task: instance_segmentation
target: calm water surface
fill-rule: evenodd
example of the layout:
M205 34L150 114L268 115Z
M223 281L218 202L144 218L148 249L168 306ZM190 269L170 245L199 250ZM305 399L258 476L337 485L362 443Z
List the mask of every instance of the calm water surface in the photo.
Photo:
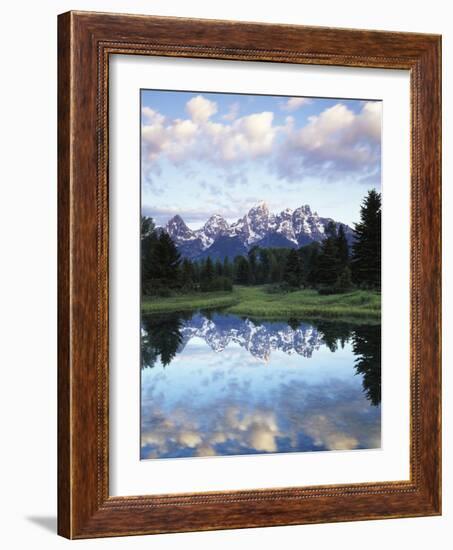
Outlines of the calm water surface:
M197 314L182 316L143 316L142 323L141 423L141 459L159 458L379 448L381 435L380 390L380 326L360 326L341 323L273 322L258 322L220 313Z

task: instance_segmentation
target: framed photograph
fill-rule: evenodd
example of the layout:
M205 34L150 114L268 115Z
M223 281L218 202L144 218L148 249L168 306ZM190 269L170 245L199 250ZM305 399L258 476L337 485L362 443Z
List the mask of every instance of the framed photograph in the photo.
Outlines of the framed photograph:
M441 133L440 37L433 35L81 12L59 15L58 193L59 213L58 531L67 538L80 538L436 515L441 513L440 319Z

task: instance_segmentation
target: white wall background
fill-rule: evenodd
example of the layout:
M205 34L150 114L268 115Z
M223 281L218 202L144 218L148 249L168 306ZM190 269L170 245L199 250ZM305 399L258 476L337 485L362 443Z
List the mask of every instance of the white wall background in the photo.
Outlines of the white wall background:
M56 146L56 83L57 49L56 44L57 14L72 9L168 15L436 33L443 33L444 161L444 326L453 327L450 295L452 274L452 217L447 215L449 204L453 204L452 189L453 165L447 154L453 147L451 98L453 93L453 26L448 2L440 0L403 2L384 0L377 2L322 0L308 3L291 0L268 2L181 0L109 0L47 0L36 2L15 1L2 4L1 29L2 77L0 91L1 198L0 203L0 321L1 325L0 370L1 443L0 466L0 495L1 541L4 548L59 548L72 544L84 548L145 548L152 544L154 548L163 549L179 546L189 549L244 547L272 548L299 545L321 549L334 547L367 550L407 546L414 550L429 548L450 549L453 518L452 432L450 428L453 410L451 363L453 358L448 328L444 330L444 517L184 534L69 542L56 535Z

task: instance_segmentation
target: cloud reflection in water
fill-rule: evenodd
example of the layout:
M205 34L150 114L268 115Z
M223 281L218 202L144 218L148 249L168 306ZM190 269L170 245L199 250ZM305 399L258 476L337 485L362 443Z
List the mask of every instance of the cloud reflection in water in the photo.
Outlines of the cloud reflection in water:
M200 314L184 319L144 319L142 335L142 353L144 365L142 372L141 437L141 459L157 458L358 449L380 448L380 358L379 354L380 327L360 327L283 323L255 323L229 315L214 314L210 319Z

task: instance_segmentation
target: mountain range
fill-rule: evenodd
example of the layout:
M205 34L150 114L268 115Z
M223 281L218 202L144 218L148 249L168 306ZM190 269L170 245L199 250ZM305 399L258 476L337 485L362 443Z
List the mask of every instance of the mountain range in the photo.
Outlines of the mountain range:
M241 218L230 225L220 214L213 214L200 229L193 230L188 227L180 215L176 215L170 219L163 229L170 235L182 256L194 260L210 257L215 260L227 257L231 259L238 255L245 255L252 246L265 247L271 247L297 248L315 242L321 242L325 237L326 226L332 221L338 226L343 225L348 242L352 242L353 234L352 228L330 218L320 217L316 212L312 212L309 205L301 206L293 210L288 208L277 214L271 213L264 202L252 208Z
M223 351L231 344L237 344L244 348L254 357L267 361L273 351L282 351L289 355L298 354L306 358L310 358L314 351L318 350L324 343L322 334L314 326L302 323L299 327L294 329L284 322L262 323L258 325L247 319L241 319L237 317L214 314L210 319L200 314L195 314L190 321L186 321L181 330L182 341L177 352L181 352L192 338L201 338L209 345L212 350L218 353Z

